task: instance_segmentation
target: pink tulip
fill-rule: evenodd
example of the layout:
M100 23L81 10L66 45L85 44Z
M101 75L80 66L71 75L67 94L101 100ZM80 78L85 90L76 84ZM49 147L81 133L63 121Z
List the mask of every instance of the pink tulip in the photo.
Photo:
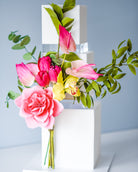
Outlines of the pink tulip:
M67 68L66 71L67 74L70 75L80 78L82 78L80 77L94 80L98 79L99 76L103 74L99 74L94 71L92 67L93 66L95 66L95 64L88 64L81 60L77 60L72 62L71 63L71 68Z
M31 63L26 65L23 63L19 64L16 64L16 68L17 74L19 78L19 79L24 86L30 86L34 83L35 77L37 74L39 70L38 71L38 67L37 64L35 64Z
M40 86L45 87L49 85L50 81L49 74L45 71L41 71L37 74L39 75L36 75L35 79Z
M64 53L68 54L70 52L68 51L75 52L76 50L76 46L74 41L71 35L72 34L68 32L63 26L59 25L59 41L61 49Z
M22 93L22 95L15 99L15 103L20 109L20 116L24 118L26 122L28 127L31 128L41 127L49 129L52 129L55 121L55 117L59 115L63 110L64 109L62 104L58 101L53 99L53 92L51 87L44 89L39 86L35 86L31 88L25 88Z
M61 67L57 66L51 66L48 73L49 73L50 81L53 82L57 82L57 77L61 70Z
M51 58L48 56L40 58L39 57L38 63L38 67L40 71L47 71L48 73L51 63Z

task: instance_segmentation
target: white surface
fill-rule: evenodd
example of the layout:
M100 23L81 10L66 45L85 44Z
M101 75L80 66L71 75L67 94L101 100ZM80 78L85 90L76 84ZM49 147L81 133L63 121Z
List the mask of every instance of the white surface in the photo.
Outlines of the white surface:
M64 110L57 118L56 116L55 128L55 132L54 136L55 140L55 160L56 168L72 169L76 169L93 170L93 169L96 164L98 160L100 155L101 133L101 102L96 102L95 105L94 109L64 109ZM42 129L42 164L44 164L45 154L46 154L47 146L49 138L49 133L47 129ZM48 163L47 161L46 166L46 168ZM48 157L47 160L48 162Z
M110 166L114 157L114 153L102 153L101 157L96 169L92 170L85 170L79 169L81 170L71 169L73 170L67 169L59 169L57 168L53 171L56 172L108 172L108 171L110 168ZM38 160L37 162L38 158L36 158L27 166L29 167L25 167L27 168L22 171L25 172L43 172L43 171L40 166L39 162ZM46 169L45 172L50 172L54 170L51 169Z
M77 5L75 8L65 13L64 16L67 17L74 18L73 27L72 26L71 32L76 44L79 44L87 42L87 8L84 6ZM58 37L57 32L49 15L45 9L44 8L44 7L48 8L52 8L51 7L50 5L42 5L42 39L42 44L58 44Z
M79 56L81 59L89 64L95 63L94 62L94 52L93 51L89 51L84 53L79 54Z
M112 163L112 165L110 169L110 172L137 172L138 170L138 130L132 130L130 131L126 131L114 133L106 134L102 135L102 150L104 150L104 152L115 152L115 157ZM22 169L25 167L39 155L40 158L40 162L41 162L41 158L40 151L41 153L41 148L40 144L33 144L35 145L31 145L25 146L12 148L6 149L0 149L0 172L22 172ZM98 169L99 168L95 169L98 170Z

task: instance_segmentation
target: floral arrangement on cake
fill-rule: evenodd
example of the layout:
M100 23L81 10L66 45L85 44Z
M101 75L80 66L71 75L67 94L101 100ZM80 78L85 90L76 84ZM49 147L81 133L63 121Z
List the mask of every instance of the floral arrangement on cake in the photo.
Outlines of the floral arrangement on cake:
M64 13L74 8L75 6L75 0L65 0L63 7L61 7L53 3L51 5L52 9L48 8L45 8L51 18L59 36L59 41L58 48L57 52L47 52L45 55L41 56L41 52L39 53L38 58L35 56L36 46L31 51L27 49L27 45L29 44L31 39L28 35L22 36L17 34L17 31L9 33L8 39L16 44L12 46L12 50L19 50L23 49L27 52L23 55L23 59L29 61L26 64L22 62L20 64L16 64L16 68L18 79L18 86L20 93L16 93L13 91L9 91L6 100L7 107L9 107L9 99L15 100L15 104L20 108L20 116L24 118L28 127L31 128L42 127L47 128L50 132L50 136L46 154L45 159L45 163L48 154L49 160L48 167L54 168L54 143L53 139L54 135L54 125L56 116L60 115L64 108L60 101L66 98L68 93L72 98L80 103L85 107L90 108L94 105L93 96L91 93L92 89L96 98L104 98L107 93L115 94L119 92L121 88L119 81L122 78L127 74L122 71L122 66L128 67L133 74L136 75L136 67L138 67L138 52L132 52L132 44L130 40L121 42L118 47L117 52L114 50L112 50L112 56L111 63L99 69L95 67L95 64L88 64L82 60L80 58L75 52L76 50L76 45L70 32L71 28L72 28L74 19L72 18L64 17ZM59 53L60 48L63 54Z

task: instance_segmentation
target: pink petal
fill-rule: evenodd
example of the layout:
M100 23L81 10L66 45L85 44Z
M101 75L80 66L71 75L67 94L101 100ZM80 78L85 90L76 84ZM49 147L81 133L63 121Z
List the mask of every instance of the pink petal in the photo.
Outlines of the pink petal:
M49 77L51 82L57 82L57 74L54 68L50 68L49 71Z
M15 102L16 106L18 106L20 108L22 104L22 95L18 97L17 97L14 102Z
M63 26L59 25L59 41L61 49L64 53L68 54L70 50L71 51L73 52L76 51L76 46L74 41L71 35L72 34L68 32Z
M53 88L51 87L49 87L45 89L47 95L49 95L49 97L53 98Z
M33 74L35 77L37 75L39 71L38 66L39 65L32 63L28 63L30 64L26 64L26 65L28 68Z
M36 75L35 79L40 86L44 87L48 86L50 81L49 74L48 73L44 71L41 71L37 74L39 75Z
M19 79L23 85L27 86L31 86L34 82L35 78L33 74L32 73L24 63L20 63L22 64L16 64L16 68L17 74L19 78Z
M87 64L87 63L82 60L75 60L77 61L72 61L71 64L72 69L77 69Z
M55 119L52 115L49 119L49 122L46 126L44 123L43 127L49 129L53 129L54 123L55 123Z
M43 57L39 59L38 64L39 69L40 71L44 71L48 72L51 64L51 59L48 55L47 57Z
M53 116L55 117L59 115L63 110L64 108L62 104L58 101L54 99L53 102L54 100L54 109Z
M26 123L29 129L30 128L35 128L39 127L39 123L32 117L28 118L25 118Z

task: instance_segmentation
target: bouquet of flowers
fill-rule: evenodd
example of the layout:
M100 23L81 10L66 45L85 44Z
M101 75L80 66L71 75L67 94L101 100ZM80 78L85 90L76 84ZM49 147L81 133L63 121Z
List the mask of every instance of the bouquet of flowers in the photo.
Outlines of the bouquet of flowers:
M88 64L82 60L80 58L76 53L76 45L70 31L72 27L74 19L72 18L64 17L64 13L74 8L75 6L75 0L65 0L63 7L57 5L52 3L52 9L48 8L45 8L51 18L59 36L59 41L58 48L57 52L47 52L45 55L41 56L41 52L39 53L38 58L35 55L36 49L36 45L31 51L27 49L27 45L29 44L31 39L28 35L22 36L17 34L17 31L11 32L8 37L9 40L16 44L12 46L12 50L19 50L23 49L27 52L23 55L23 59L28 61L25 65L25 63L16 64L16 68L18 79L18 86L20 93L16 93L13 91L9 91L6 100L7 107L9 107L9 99L15 100L15 104L20 108L20 116L24 118L28 127L30 128L43 127L48 129L50 133L49 141L45 158L45 163L48 154L49 160L48 167L54 168L54 143L53 139L54 135L54 125L56 116L60 115L64 108L60 101L66 98L68 93L73 99L78 101L78 103L82 103L84 107L90 108L94 105L93 97L99 98L104 98L107 93L115 94L119 92L121 88L120 82L117 82L127 74L122 71L122 66L128 67L133 74L136 75L136 67L138 67L138 51L132 53L132 44L130 40L126 41L122 41L119 45L116 53L115 50L112 50L112 58L111 63L99 69L95 67L95 64ZM95 95L90 94L92 90ZM60 48L63 54L59 53Z

